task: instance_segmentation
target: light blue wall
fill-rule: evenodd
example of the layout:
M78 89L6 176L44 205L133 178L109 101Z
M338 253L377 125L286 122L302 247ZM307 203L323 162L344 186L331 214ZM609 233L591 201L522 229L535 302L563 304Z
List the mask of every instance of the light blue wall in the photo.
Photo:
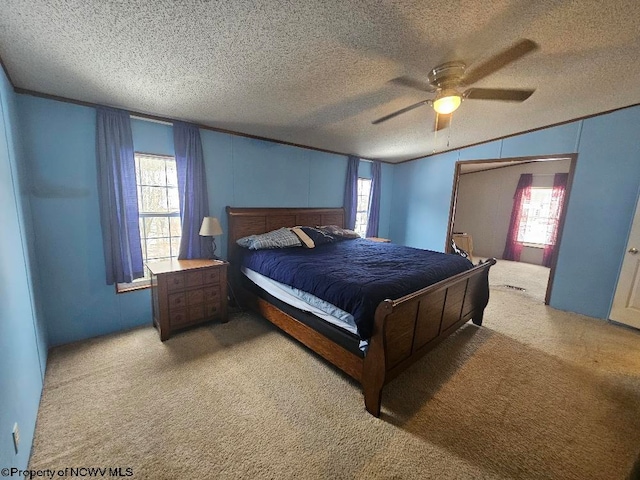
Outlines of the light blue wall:
M95 151L95 109L19 95L19 102L25 138L25 151L32 178L32 209L34 221L37 257L40 274L43 307L51 346L134 327L149 322L150 301L148 291L136 292L116 296L114 286L106 286L98 205Z
M23 191L28 182L20 176L26 171L21 167L23 133L20 127L15 94L4 73L0 71L0 206L0 224L2 228L0 235L0 321L0 467L16 467L22 469L27 467L34 432L46 361L46 336L39 317L33 279L35 270L30 253L32 227L28 197ZM21 439L18 455L14 450L11 433L15 422L20 427Z
M607 319L619 272L640 183L640 107L633 107L609 114L512 137L506 139L409 162L395 166L393 186L393 217L389 234L394 241L408 245L442 251L445 243L455 162L467 160L575 153L579 154L571 196L567 206L566 220L550 304L554 307Z
M380 211L379 227L378 236L384 238L389 238L390 236L391 221L393 213L392 205L393 197L393 192L395 169L394 165L383 163L381 168L382 182L381 188Z
M223 230L227 231L225 206L229 205L240 207L341 207L343 200L344 181L346 174L346 157L243 137L202 130L201 135L206 164L210 209L211 214L221 219ZM226 245L227 239L226 234L218 239L218 246L222 256L226 257Z
M426 160L408 162L395 166L392 191L393 195L392 207L393 215L390 227L390 237L394 242L420 248L442 251L446 240L446 235L455 164L458 159L458 152L450 152L431 157Z
M132 118L131 125L135 151L144 153L174 156L174 151L173 128L169 125ZM90 109L93 115L95 116L94 110Z
M35 227L36 249L42 284L42 296L51 346L148 324L151 320L149 290L116 295L113 287L106 286L96 186L95 133L95 109L20 94L19 100L27 144L25 150L32 177L32 205ZM221 219L223 230L227 231L225 207L229 205L241 207L342 207L347 160L345 156L326 153L201 129L209 196L210 214ZM134 149L141 152L173 155L173 131L170 125L132 119ZM388 236L393 180L393 167L386 164L383 168L383 189L381 203L381 236ZM226 257L226 235L217 238L218 255Z
M640 106L584 120L578 142L578 160L558 260L551 305L561 309L575 311L599 318L608 318L635 208L640 182Z

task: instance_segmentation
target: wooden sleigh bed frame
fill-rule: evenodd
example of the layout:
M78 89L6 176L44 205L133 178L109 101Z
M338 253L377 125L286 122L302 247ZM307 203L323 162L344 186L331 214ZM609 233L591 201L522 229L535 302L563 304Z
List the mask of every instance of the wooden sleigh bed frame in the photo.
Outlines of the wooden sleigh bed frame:
M237 240L245 236L264 233L279 228L300 225L337 225L344 228L344 210L339 208L239 208L227 207L228 225L228 256L231 266L229 279L241 305L249 307L353 378L362 385L366 410L374 416L379 417L383 386L394 378L470 319L477 325L482 325L483 313L488 301L488 271L497 261L492 259L465 272L461 273L398 299L388 299L381 302L375 312L373 333L369 341L368 350L364 358L360 357L253 293L242 287Z

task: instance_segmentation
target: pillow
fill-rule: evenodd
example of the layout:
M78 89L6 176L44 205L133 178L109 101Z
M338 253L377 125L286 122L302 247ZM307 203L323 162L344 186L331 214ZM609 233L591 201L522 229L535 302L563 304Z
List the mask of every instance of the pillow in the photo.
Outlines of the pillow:
M305 232L311 237L316 245L320 245L330 243L332 243L336 240L330 235L317 228L311 227L302 227Z
M299 238L288 229L283 227L277 230L258 235L252 235L238 239L236 242L240 246L254 250L277 248L297 247L301 245Z
M350 239L360 238L360 235L354 231L349 229L344 229L339 227L335 225L319 226L318 229L337 240Z
M290 229L299 239L302 244L303 247L308 248L314 248L315 244L313 240L303 231L302 227L294 227Z

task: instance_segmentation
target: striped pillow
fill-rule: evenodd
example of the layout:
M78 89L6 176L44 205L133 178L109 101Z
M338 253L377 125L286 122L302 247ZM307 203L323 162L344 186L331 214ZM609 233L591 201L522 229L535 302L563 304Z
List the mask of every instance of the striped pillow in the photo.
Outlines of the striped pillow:
M254 250L278 248L296 247L301 245L299 238L287 228L284 227L277 230L258 235L252 235L238 239L236 243L240 246Z

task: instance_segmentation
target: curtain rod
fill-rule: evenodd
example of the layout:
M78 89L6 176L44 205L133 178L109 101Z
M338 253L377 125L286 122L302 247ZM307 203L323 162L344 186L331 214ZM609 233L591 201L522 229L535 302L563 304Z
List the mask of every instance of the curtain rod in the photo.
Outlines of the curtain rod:
M132 119L140 120L148 122L160 124L170 126L174 125L173 124L172 122L165 121L157 119L140 116L133 114L129 114Z

